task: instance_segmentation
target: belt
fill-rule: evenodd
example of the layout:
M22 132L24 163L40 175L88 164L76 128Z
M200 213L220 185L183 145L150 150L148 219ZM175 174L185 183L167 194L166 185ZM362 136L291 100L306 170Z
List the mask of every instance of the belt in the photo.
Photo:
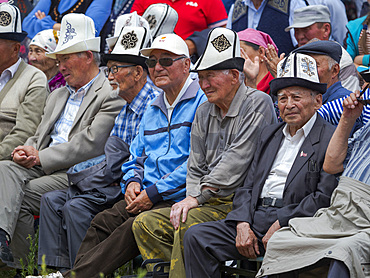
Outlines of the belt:
M260 205L264 207L276 207L280 208L283 207L283 199L273 198L267 197L263 197L265 198L259 198L258 203L258 205Z

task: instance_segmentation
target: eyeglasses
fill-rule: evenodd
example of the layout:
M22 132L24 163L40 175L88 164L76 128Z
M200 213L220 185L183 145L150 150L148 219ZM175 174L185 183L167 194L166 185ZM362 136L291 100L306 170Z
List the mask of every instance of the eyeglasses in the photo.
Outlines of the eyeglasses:
M119 68L126 68L135 66L137 65L113 65L113 66L109 68L107 66L104 70L105 75L108 77L109 73L110 73L114 74L118 72Z
M181 59L186 58L186 56L182 56L174 59L168 57L164 58L161 58L157 60L155 59L148 59L145 61L146 65L150 68L154 68L156 66L157 62L163 67L167 67L172 66L173 62L174 62Z

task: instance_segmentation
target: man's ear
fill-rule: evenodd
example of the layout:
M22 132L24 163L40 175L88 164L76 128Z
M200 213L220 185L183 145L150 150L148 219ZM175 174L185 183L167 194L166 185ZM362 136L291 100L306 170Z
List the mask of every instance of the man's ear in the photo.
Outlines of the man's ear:
M229 70L231 75L232 75L232 84L239 84L239 76L240 74L238 70L236 69L231 69Z
M322 27L324 34L324 38L325 40L329 40L331 32L331 27L330 23L324 23Z
M143 70L142 66L136 65L135 68L135 74L134 79L135 81L139 81L143 75L144 73L144 68Z
M322 95L323 94L319 93L315 96L314 100L315 99L314 107L316 111L322 106Z
M333 78L338 77L339 79L340 65L338 63L336 64L332 67L332 78L335 79Z

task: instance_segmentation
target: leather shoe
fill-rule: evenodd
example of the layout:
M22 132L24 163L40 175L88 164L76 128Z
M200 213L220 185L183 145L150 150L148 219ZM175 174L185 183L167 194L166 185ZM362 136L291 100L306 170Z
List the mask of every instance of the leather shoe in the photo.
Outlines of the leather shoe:
M3 263L12 262L14 262L14 259L11 251L8 245L8 241L3 239L0 239L0 259L1 259Z

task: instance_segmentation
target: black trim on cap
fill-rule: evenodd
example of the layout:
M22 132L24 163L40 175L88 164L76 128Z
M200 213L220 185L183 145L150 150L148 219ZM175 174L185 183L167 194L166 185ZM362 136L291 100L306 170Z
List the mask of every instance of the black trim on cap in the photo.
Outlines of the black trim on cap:
M313 90L313 91L317 91L322 94L326 93L327 88L327 84L325 83L318 83L307 80L302 78L296 77L279 77L281 78L276 78L270 81L270 86L271 94L273 95L277 95L277 92L281 89L287 88L288 87L297 86L302 87Z
M127 63L129 63L142 66L144 69L148 70L147 66L145 63L146 58L141 56L132 55L120 54L104 54L102 58L105 63L108 63L109 60Z
M153 38L156 38L160 28L162 25L167 16L169 9L169 5L164 3L166 6L165 15L163 17L161 22L157 25L158 27L156 32L153 36Z
M12 40L13 41L22 42L24 39L28 34L27 32L23 31L21 32L23 33L16 33L10 32L0 33L0 39Z
M244 58L239 57L235 57L226 60L219 63L206 68L200 70L196 69L191 70L191 72L196 72L204 70L221 70L232 69L236 69L240 71L243 71L244 62L245 62Z

